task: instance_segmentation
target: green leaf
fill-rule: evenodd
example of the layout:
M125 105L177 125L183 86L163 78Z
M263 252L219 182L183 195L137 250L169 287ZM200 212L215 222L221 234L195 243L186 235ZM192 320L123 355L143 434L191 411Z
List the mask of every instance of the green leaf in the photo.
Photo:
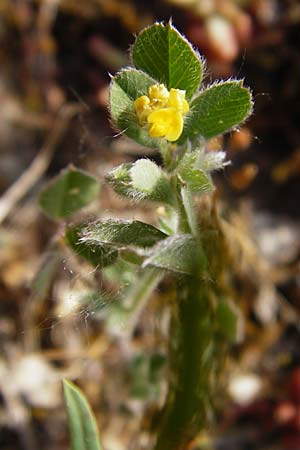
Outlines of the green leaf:
M186 154L180 164L178 171L181 180L185 182L190 190L194 193L199 194L204 194L213 191L213 184L210 175L199 167L197 163L197 155L195 152Z
M198 194L210 193L213 189L213 184L211 178L205 172L200 169L189 168L185 167L187 168L182 169L180 174L182 179L185 181L191 191Z
M185 118L184 131L179 141L180 143L188 138L192 140L201 136L208 139L226 132L242 123L252 112L252 100L250 90L242 86L242 81L226 81L212 86L202 92L191 102L190 111Z
M78 256L82 257L91 263L94 267L105 267L114 263L118 256L118 251L110 246L92 245L88 242L81 241L81 235L82 231L86 228L87 224L80 224L75 226L68 228L65 233L65 237L68 244Z
M102 448L100 444L99 435L96 421L88 402L79 388L69 381L65 380L63 382L64 396L67 410L71 439L71 450L101 450Z
M152 249L149 257L143 262L143 267L148 267L150 266L167 270L172 272L192 275L194 274L198 274L204 270L206 266L206 258L201 246L191 234L181 234L172 236L160 242L154 247Z
M218 324L220 330L221 330L222 334L232 341L236 341L237 329L237 315L227 301L221 300L218 304L216 312L216 317Z
M162 239L163 239L167 236L154 226L139 221L133 220L108 219L106 220L101 220L93 223L83 230L81 236L81 241L87 243L91 244L110 245L114 247L127 247L129 246L146 248L152 246Z
M128 69L125 69L116 74L112 79L110 87L110 112L112 120L116 128L137 142L145 146L158 148L160 140L149 137L147 130L140 126L137 120L136 114L133 105L134 101L139 97L143 95L148 95L149 87L156 82L145 73L132 68Z
M203 65L200 57L194 50L189 42L169 23L165 25L161 23L157 23L143 30L138 36L132 48L132 60L135 67L144 71L161 83L165 84L168 89L175 88L185 90L189 100L199 87L202 79Z
M88 204L96 198L99 192L100 188L98 180L85 172L77 169L73 167L69 167L51 181L42 192L40 196L39 203L44 213L53 219L62 219L69 216Z

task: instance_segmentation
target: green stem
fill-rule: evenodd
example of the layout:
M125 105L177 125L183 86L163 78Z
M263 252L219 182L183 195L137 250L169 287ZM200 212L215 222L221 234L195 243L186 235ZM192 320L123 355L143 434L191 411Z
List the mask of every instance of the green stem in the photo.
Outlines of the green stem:
M189 444L206 425L208 417L212 411L211 401L216 383L216 379L222 363L226 343L221 341L216 322L213 304L214 287L199 274L182 279L177 285L177 301L172 305L171 316L169 354L169 389L158 432L155 450L185 450ZM199 230L192 193L185 187L180 187L177 183L179 224L179 233L192 233L200 246L201 244Z
M172 154L169 147L168 142L165 140L161 140L160 147L160 149L164 165L166 170L169 171L170 166L172 161Z
M213 317L210 305L210 286L196 278L190 277L178 286L177 293L177 303L172 312L170 335L170 384L165 407L162 416L155 450L184 450L188 444L206 424L208 414L210 410L210 397L214 380L217 358L213 327Z

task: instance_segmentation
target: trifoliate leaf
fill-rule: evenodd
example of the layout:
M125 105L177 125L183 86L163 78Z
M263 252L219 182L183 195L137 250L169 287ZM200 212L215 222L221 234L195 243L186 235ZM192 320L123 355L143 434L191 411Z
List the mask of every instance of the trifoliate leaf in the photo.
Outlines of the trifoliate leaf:
M135 67L146 72L152 77L161 83L165 84L168 89L175 88L185 90L189 100L199 87L202 79L203 65L200 57L194 50L191 45L176 29L170 22L166 25L161 23L157 23L143 30L138 36L132 48L132 60Z

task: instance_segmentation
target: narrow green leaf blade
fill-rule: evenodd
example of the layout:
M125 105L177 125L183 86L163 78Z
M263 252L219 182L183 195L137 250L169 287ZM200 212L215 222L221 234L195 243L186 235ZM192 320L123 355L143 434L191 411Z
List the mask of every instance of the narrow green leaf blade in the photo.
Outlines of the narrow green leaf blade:
M109 266L115 262L118 256L118 251L114 248L110 246L98 245L93 245L88 242L81 242L81 233L85 228L87 224L79 224L74 226L67 229L65 233L65 237L68 244L77 255L87 260L94 266L98 268Z
M200 245L191 234L181 234L172 236L158 243L151 251L151 255L143 262L143 267L154 267L164 269L171 272L192 275L204 270L206 266L206 257Z
M158 147L159 141L158 139L150 138L147 131L139 125L133 105L134 101L139 97L143 95L148 95L149 87L155 83L155 81L145 73L131 68L129 69L125 69L116 74L112 79L110 87L110 112L112 120L117 129L124 133L131 138L142 145L149 147Z
M170 22L166 25L161 23L157 23L143 30L138 36L132 48L132 60L135 67L144 71L161 83L165 84L169 88L175 88L185 90L188 100L195 93L201 83L203 70L201 57L194 51L191 45L176 29Z
M206 139L208 139L226 132L239 125L252 113L252 99L250 90L242 85L242 81L226 81L212 86L200 93L192 102L190 111L185 120L184 130L179 142L189 139L193 140L200 135Z
M153 226L140 221L134 220L106 219L98 221L91 224L81 233L81 241L92 244L110 245L114 247L127 247L129 246L146 248L154 245L158 242L166 237L166 234Z
M63 171L48 184L42 192L40 196L39 203L44 213L53 219L62 219L69 216L88 204L96 198L100 189L99 181L87 173L74 167L70 167Z
M85 397L78 387L69 381L65 380L63 382L64 395L67 411L71 437L71 450L102 450L100 443L96 421L89 404Z

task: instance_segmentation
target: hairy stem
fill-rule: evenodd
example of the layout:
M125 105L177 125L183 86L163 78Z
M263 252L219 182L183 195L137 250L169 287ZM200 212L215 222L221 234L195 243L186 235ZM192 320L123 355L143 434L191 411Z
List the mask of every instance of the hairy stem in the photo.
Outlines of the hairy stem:
M155 450L184 450L188 444L206 424L207 417L211 409L210 404L210 398L217 367L216 345L214 337L213 316L209 297L210 289L206 282L202 281L195 277L190 277L179 283L177 291L177 303L172 312L170 335L170 384L165 407L163 411Z
M185 450L189 444L205 426L212 409L211 400L222 358L222 351L223 345L220 341L215 322L215 310L212 303L213 287L211 283L203 279L203 274L195 270L196 275L183 278L177 284L177 300L171 311L169 362L169 389L159 428L155 450ZM178 199L179 230L184 233L191 233L198 240L198 245L202 245L200 241L199 230L192 193L185 187L181 187Z

